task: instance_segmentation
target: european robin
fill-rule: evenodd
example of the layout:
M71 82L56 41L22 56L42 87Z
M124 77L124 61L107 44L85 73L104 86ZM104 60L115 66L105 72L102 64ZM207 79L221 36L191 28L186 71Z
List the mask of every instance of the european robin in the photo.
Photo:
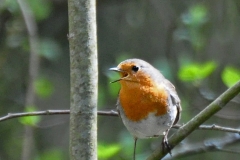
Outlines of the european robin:
M121 87L117 102L117 109L120 116L123 122L127 129L132 135L134 138L134 150L133 159L135 159L135 154L137 139L156 137L160 135L164 135L162 141L163 148L167 148L171 154L171 148L168 143L167 135L171 127L179 121L181 109L180 100L175 89L174 85L169 81L155 68L151 65L145 61L138 59L127 59L114 68L109 69L113 71L119 72L121 78L111 83L120 81Z

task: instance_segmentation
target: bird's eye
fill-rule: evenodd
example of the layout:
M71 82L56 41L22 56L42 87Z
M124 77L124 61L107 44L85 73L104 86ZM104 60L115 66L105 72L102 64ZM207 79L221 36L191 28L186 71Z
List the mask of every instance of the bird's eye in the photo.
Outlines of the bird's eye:
M139 70L139 67L135 66L133 66L132 69L135 73L136 72Z

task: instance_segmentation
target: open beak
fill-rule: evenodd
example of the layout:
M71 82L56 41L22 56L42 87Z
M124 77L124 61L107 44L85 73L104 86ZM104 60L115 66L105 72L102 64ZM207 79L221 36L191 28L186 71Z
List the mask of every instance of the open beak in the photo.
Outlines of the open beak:
M114 68L109 68L110 71L121 72L125 72L117 67L112 67ZM109 83L114 83L119 81L123 79L121 78L116 80Z

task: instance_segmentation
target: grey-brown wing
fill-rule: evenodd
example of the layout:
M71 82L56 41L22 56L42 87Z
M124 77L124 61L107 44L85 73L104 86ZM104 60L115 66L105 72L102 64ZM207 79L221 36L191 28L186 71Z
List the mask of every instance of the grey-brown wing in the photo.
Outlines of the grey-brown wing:
M181 102L179 97L178 96L174 86L171 82L166 79L165 78L164 83L167 87L168 91L170 95L171 100L173 105L177 107L177 115L174 121L173 125L174 125L180 120L182 108L181 109L181 104L180 104Z
M122 121L121 113L119 108L121 104L120 103L119 96L118 96L116 105L116 109L118 113L118 114Z

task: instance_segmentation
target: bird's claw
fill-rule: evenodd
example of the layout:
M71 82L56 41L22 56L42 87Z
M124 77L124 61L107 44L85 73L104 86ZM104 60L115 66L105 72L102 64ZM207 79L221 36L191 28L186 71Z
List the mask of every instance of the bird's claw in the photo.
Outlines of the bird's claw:
M162 151L164 152L166 148L166 150L172 157L171 148L172 150L172 148L168 142L168 140L166 136L164 136L162 142L162 149L163 147Z

